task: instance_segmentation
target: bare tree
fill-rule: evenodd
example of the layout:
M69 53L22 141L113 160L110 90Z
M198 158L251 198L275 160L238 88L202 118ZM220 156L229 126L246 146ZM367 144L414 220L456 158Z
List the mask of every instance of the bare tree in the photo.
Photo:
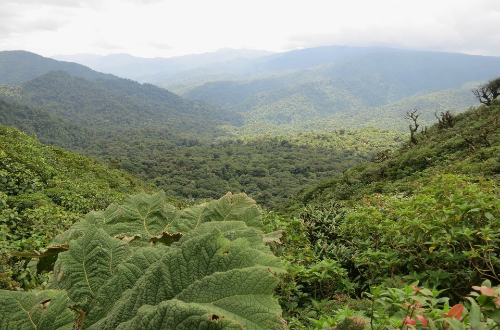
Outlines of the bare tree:
M500 77L492 80L488 81L488 83L479 85L477 89L473 89L472 91L478 101L481 103L489 106L493 100L497 98L500 94Z
M455 116L448 110L445 112L441 112L440 116L437 115L437 112L434 113L435 117L438 119L438 128L441 129L449 128L454 126L454 122Z
M415 136L415 132L416 133L419 126L417 122L418 116L419 118L420 113L417 113L418 109L415 109L411 112L407 111L405 118L410 120L413 121L413 126L411 122L409 125L410 133L410 140L413 144L417 144L418 142Z

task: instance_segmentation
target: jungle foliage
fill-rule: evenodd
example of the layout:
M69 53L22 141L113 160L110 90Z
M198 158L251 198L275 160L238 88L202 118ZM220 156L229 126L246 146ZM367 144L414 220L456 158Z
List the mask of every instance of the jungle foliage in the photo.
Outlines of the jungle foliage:
M100 128L107 131L111 135L116 131L122 131L130 128L147 127L160 127L178 134L182 132L200 136L217 134L217 125L238 125L242 123L241 116L233 112L217 109L202 103L185 100L167 90L148 84L142 84L129 80L119 78L115 79L103 79L87 80L77 76L73 76L63 71L50 71L17 87L4 86L0 91L4 92L3 97L12 102L42 108L52 114L88 128Z
M403 133L371 129L359 130L340 130L334 134L306 134L294 136L272 136L242 139L227 139L208 144L195 140L179 141L179 145L173 145L171 141L161 139L154 135L148 140L140 140L135 137L125 136L119 141L113 142L107 141L106 153L97 156L110 159L111 166L120 167L144 180L154 183L172 197L180 200L215 198L228 192L244 192L253 198L261 205L273 209L282 206L301 189L315 184L333 175L339 174L346 169L368 160L378 153L399 145L405 140ZM128 146L127 151L119 148L125 141Z
M379 152L399 146L405 139L405 133L367 128L359 131L340 129L329 134L306 134L237 138L238 137L213 139L203 138L205 134L201 127L195 136L154 126L120 128L109 126L96 127L76 123L56 116L47 111L0 100L0 122L16 126L30 133L36 133L41 142L65 147L71 150L92 155L114 168L120 168L140 178L153 183L173 198L184 200L214 198L224 195L227 191L244 192L269 209L281 206L301 189L311 186L333 175L339 174L346 169L368 160ZM4 93L19 94L22 88L4 86Z
M31 327L49 329L276 329L287 327L281 318L280 306L272 294L277 282L273 274L283 272L281 261L263 243L277 238L273 235L263 235L261 215L254 202L243 194L237 195L228 194L219 200L182 210L166 203L164 192L150 196L145 193L128 197L122 205L113 204L104 211L90 213L54 240L47 250L31 253L45 267L54 267L47 289L37 293L0 291L1 329L27 329ZM55 256L57 260L54 265L44 260Z
M500 321L500 313L498 287L500 283L500 260L498 254L500 243L500 180L499 137L500 103L496 100L489 106L480 106L458 115L447 113L436 114L439 118L438 124L419 132L400 149L381 153L371 161L355 167L310 189L302 191L284 214L271 213L265 218L269 230L284 229L283 244L274 246L274 251L284 259L288 272L281 282L280 295L285 316L292 328L322 329L339 324L346 317L363 317L372 329L408 328L412 326L435 329L461 329L468 326L474 329L495 328ZM484 282L487 289L483 289L483 298L476 300L470 290ZM445 321L451 313L460 309L455 321ZM409 284L418 289L429 288L423 295Z
M43 145L34 136L30 136L14 128L0 126L0 288L12 288L20 286L27 288L40 285L44 279L36 277L27 267L26 261L18 258L7 258L10 252L41 249L56 235L65 230L82 215L92 210L103 209L113 202L123 200L128 194L151 188L125 172L118 170L111 170L97 161L86 157L70 153L60 148Z

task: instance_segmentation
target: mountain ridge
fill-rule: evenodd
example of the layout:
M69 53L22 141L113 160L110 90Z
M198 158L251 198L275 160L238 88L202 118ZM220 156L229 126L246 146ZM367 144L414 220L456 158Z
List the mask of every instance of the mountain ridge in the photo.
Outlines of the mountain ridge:
M57 70L66 71L72 75L92 80L95 79L118 79L118 77L111 75L98 72L80 64L55 60L38 55L34 53L18 50L20 51L0 51L0 84L15 85L19 85L33 79L50 71Z

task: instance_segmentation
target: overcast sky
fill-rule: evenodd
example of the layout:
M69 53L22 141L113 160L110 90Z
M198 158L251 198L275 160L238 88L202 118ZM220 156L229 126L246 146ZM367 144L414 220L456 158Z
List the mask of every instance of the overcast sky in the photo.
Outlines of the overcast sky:
M195 53L212 52L224 47L271 50L277 52L324 45L379 46L467 53L472 54L500 56L500 0L302 0L116 0L0 0L0 50L27 50L44 56L80 54L86 53L104 55L112 53L126 53L142 57L169 57Z

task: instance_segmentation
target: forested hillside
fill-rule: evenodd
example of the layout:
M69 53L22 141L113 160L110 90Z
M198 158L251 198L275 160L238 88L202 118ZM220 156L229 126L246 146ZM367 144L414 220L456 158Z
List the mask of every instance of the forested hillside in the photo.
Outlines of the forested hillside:
M292 329L324 329L338 324L346 317L356 317L365 327L389 329L407 324L434 324L439 329L453 323L446 312L453 306L456 312L457 326L465 326L474 322L472 318L484 317L483 324L493 328L498 325L500 308L494 306L488 311L485 302L497 299L500 281L498 251L500 240L499 228L500 210L499 180L500 168L500 102L496 100L489 106L482 105L457 115L442 113L437 124L416 134L401 148L380 153L374 160L354 167L312 188L302 191L280 216L272 212L266 219L270 230L281 229L285 231L284 244L275 246L274 251L286 260L288 273L284 278L280 292L282 305ZM464 316L467 310L472 315L470 320ZM474 290L481 290L482 296L470 292Z
M72 150L84 150L90 145L95 134L93 129L76 124L74 122L56 116L43 109L7 102L0 98L0 124L8 126L13 126L26 133L36 135L42 143L50 145L57 146ZM5 87L11 90L10 86L4 85L0 85L0 89L4 88L2 94L6 93Z
M26 268L26 261L18 258L7 258L8 254L17 251L40 250L55 236L65 230L78 218L91 210L97 210L105 208L112 202L122 201L127 195L145 190L150 191L154 187L140 181L123 171L110 169L95 160L67 152L60 148L43 145L34 137L11 127L0 126L0 276L0 288L14 288L21 285L27 288L41 284L33 272Z
M52 71L25 83L19 88L12 87L16 91L2 96L18 103L42 108L60 117L88 127L101 128L112 130L145 126L156 127L163 127L168 130L201 135L210 131L216 131L216 126L222 124L229 124L238 125L241 121L238 114L218 110L206 105L184 100L176 95L158 87L122 79L110 80L101 79L97 80L88 80L70 75L61 71ZM2 90L9 90L6 86Z
M230 191L234 193L244 192L266 208L273 208L283 205L287 199L295 195L299 189L310 186L330 176L340 173L346 169L372 158L379 152L399 146L406 138L406 134L398 132L366 129L357 131L343 130L330 134L311 134L240 139L227 139L209 144L196 140L177 141L177 144L162 138L161 132L152 133L145 139L140 140L135 137L123 136L118 140L106 141L105 145L96 145L97 155L103 158L110 158L113 166L120 167L143 179L154 183L172 197L182 199L197 199L216 198Z

